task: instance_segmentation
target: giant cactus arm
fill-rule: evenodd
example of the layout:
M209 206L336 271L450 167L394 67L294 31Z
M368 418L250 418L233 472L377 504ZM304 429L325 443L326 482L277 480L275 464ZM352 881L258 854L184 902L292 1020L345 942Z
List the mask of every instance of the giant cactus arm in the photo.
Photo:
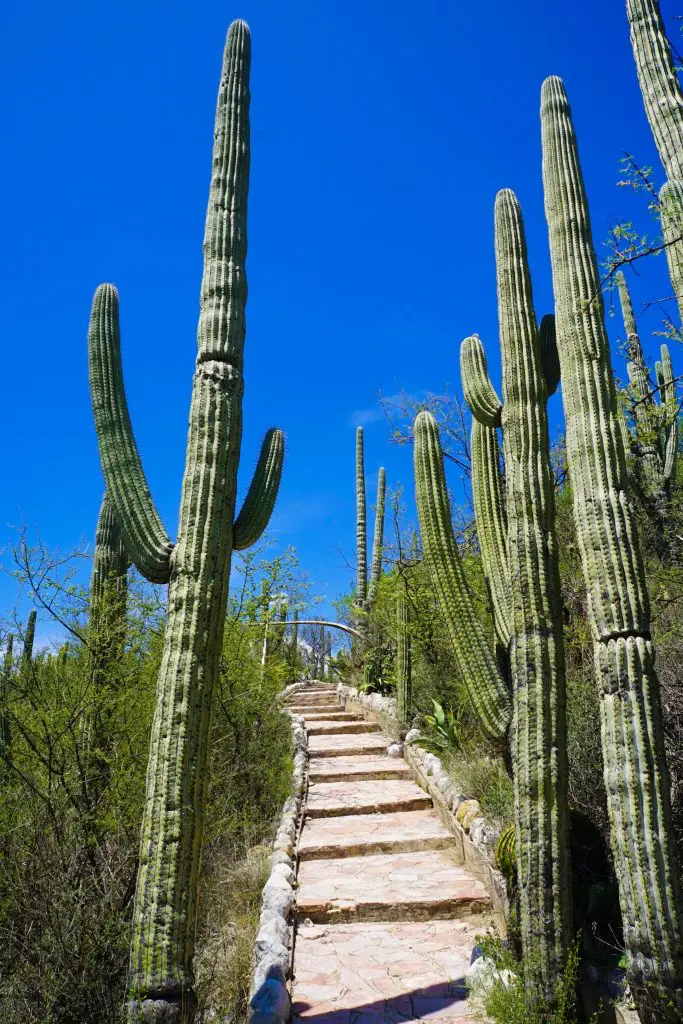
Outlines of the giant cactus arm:
M443 456L436 422L429 412L421 411L414 423L415 444L414 457L417 504L425 557L434 585L450 640L465 684L484 731L493 738L501 739L506 735L511 713L510 695L496 665L494 656L473 606L453 531L443 463Z
M507 549L507 527L500 475L500 455L496 429L483 425L473 416L471 436L472 491L477 530L484 572L488 583L497 640L504 650L508 651L511 635L509 580Z
M478 336L474 335L462 341L460 353L461 379L466 400L473 415L484 425L491 427L500 427L502 405L489 379L485 353Z
M361 607L367 598L367 546L366 523L366 500L364 458L364 445L363 428L359 425L356 432L356 571L356 597Z
M630 28L630 34L640 87L646 113L660 157L668 178L673 179L683 179L683 94L678 80L669 42L666 36L658 0L627 0L626 6Z
M94 296L89 329L89 357L91 397L99 445L101 463L107 487L117 512L126 548L139 571L151 582L167 583L169 579L172 544L162 524L151 497L133 432L126 398L121 361L118 293L112 285L106 284L99 287Z
M379 581L382 569L386 490L386 478L385 469L381 467L378 473L377 497L371 567L368 594L368 601L372 601L375 589Z
M510 658L514 709L511 736L513 754L521 937L524 955L526 985L530 1003L556 1006L562 974L571 943L570 873L567 818L566 700L561 598L554 520L554 485L550 461L546 387L541 360L523 223L519 203L511 190L501 190L495 201L495 239L498 304L503 375L502 429L505 455L509 585L512 631Z
M588 616L594 640L595 666L600 701L603 754L613 856L620 897L631 985L642 1007L655 996L658 1021L680 1021L683 1008L683 904L678 860L671 822L670 788L665 755L661 703L650 632L649 602L636 523L629 500L623 447L617 421L617 402L587 202L569 106L561 79L552 77L543 84L541 106L545 208L548 223L567 437L567 454L572 487L577 536L588 595Z
M233 550L244 550L256 543L268 525L277 498L283 467L285 442L283 431L271 428L265 435L256 469L248 492L233 528Z

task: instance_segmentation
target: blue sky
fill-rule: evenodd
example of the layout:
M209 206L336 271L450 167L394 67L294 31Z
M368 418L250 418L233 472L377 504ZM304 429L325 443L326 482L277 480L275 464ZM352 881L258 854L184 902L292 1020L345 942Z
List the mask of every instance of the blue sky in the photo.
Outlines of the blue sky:
M232 17L245 17L252 29L252 176L250 189L245 417L240 490L245 491L265 428L276 423L288 433L288 461L272 532L280 544L295 544L317 591L332 598L352 580L341 554L354 558L354 426L365 422L369 495L383 463L391 486L401 481L412 501L411 452L387 445L388 429L377 412L376 391L419 393L458 384L458 342L476 329L487 345L494 378L498 371L492 212L497 189L515 188L524 209L538 316L553 308L541 183L539 103L541 80L551 72L563 76L572 103L597 242L613 222L631 216L649 230L643 201L616 187L620 154L628 149L662 176L639 97L623 2L463 4L324 0L287 3L245 0L240 4L157 2L102 4L5 1L0 12L1 133L5 152L0 171L2 349L4 384L0 413L4 460L0 505L0 545L23 520L50 545L69 548L92 537L103 488L88 395L86 337L90 297L100 281L115 281L121 293L124 368L133 422L152 490L167 528L175 536L193 363L214 108L225 31ZM636 304L668 294L664 263L658 261L631 280ZM663 0L671 36L678 42L677 4ZM0 611L13 605L15 587L0 577ZM644 337L659 324L652 312L640 322Z

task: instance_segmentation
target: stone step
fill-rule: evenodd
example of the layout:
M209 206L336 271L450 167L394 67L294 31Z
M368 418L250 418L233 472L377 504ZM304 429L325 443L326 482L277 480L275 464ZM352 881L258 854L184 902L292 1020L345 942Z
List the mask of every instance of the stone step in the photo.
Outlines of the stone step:
M415 782L403 779L393 780L349 780L333 782L310 782L305 812L306 818L321 818L326 817L419 810L431 808L432 802L428 794L418 786Z
M475 925L461 920L442 921L329 924L300 924L297 931L292 988L292 1019L295 1024L393 1024L418 1020L454 1024L472 1024L464 981L472 949L483 929L480 920Z
M322 705L285 705L286 709L293 713L306 716L309 714L319 714L324 716L336 713L340 708L338 704Z
M465 918L490 911L490 900L483 885L455 863L450 850L428 851L371 855L345 858L304 860L299 865L297 901L297 913L299 920L311 919L314 923L358 921L408 921Z
M363 721L362 716L349 712L333 710L320 709L313 712L306 710L302 712L307 722L328 721Z
M455 840L430 809L389 813L378 813L317 818L306 822L299 840L298 851L301 860L393 853L450 848Z
M320 757L324 758L341 756L385 753L390 741L387 737L376 733L369 732L361 734L341 735L324 735L310 736L308 740L309 753L311 757Z
M411 772L407 763L401 758L388 757L384 754L380 756L367 754L354 756L339 756L332 758L322 757L312 757L309 763L309 780L314 781L334 781L372 779L411 778Z
M320 735L339 735L365 733L376 733L381 731L379 725L361 719L360 721L340 721L332 720L316 721L312 722L306 721L306 729L309 736Z

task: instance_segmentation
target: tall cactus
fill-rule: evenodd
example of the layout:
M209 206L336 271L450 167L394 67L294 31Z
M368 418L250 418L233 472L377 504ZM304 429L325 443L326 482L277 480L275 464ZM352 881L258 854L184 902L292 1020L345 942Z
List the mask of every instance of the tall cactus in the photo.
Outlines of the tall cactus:
M370 605L375 597L375 591L381 575L382 567L385 511L386 493L386 476L384 467L380 467L378 474L377 495L372 556L370 577L367 598Z
M125 618L127 591L127 573L129 562L112 503L106 492L100 508L96 530L96 540L89 594L89 622L93 652L94 669L97 673L105 672L108 664L120 654L125 636Z
M12 740L12 734L9 707L10 690L12 677L13 655L13 635L9 634L6 639L5 653L3 663L2 672L0 676L0 761L8 758Z
M595 668L599 693L604 769L614 861L619 888L630 979L644 1021L680 1021L683 1008L683 946L681 930L683 907L679 866L671 823L670 783L666 764L659 684L655 668L655 649L650 637L650 610L637 529L627 490L625 454L617 419L617 401L587 202L569 105L561 79L550 77L543 85L541 101L543 176L556 309L557 342L562 372L568 459L577 536L588 597L588 615L594 642Z
M628 287L623 273L619 272L614 276L618 287L627 341L629 360L627 369L632 396L636 435L632 442L636 452L641 486L645 494L664 515L662 504L668 496L671 485L675 478L677 447L677 410L670 356L666 345L661 346L663 387L660 406L655 402L655 393L644 357Z
M396 597L396 666L395 670L396 684L397 715L400 725L404 727L408 725L410 720L412 697L412 657L410 627L410 608L406 591L405 568L399 566L399 576Z
M30 665L33 659L33 651L35 639L35 632L37 613L35 609L32 609L29 614L23 641L22 663L25 669Z
M366 497L364 459L364 445L363 428L359 425L356 432L356 601L361 608L365 605L367 594L367 545L366 522Z
M208 773L208 747L212 700L221 653L232 551L252 544L267 525L279 488L285 439L277 429L267 432L256 471L240 514L235 518L236 480L241 442L246 289L246 223L249 162L249 94L250 36L245 22L235 21L227 36L216 114L212 176L206 222L197 355L190 411L186 464L182 489L177 545L171 543L153 505L130 424L121 370L117 294L111 285L102 285L95 294L89 335L91 390L104 476L129 556L149 580L169 583L168 612L151 737L132 932L129 1015L131 1020L191 1022L196 1006L192 965L196 917L197 880Z
M683 94L678 79L669 42L666 35L658 0L627 0L626 4L631 40L638 77L646 113L663 166L669 179L683 180Z
M506 736L511 716L511 702L509 690L501 674L476 612L462 565L453 529L438 428L432 415L424 409L417 415L414 425L415 444L414 455L416 498L426 566L431 576L458 666L483 730L493 739L503 740Z
M509 652L513 699L512 755L514 779L521 936L524 956L526 986L530 1002L550 1006L556 1002L571 938L570 879L567 826L566 702L561 597L554 522L554 495L546 406L548 390L543 371L521 211L515 195L509 190L500 191L495 202L495 237L501 353L503 365L503 399L494 418L503 427L507 523L477 522L485 537L496 537L496 553L489 553L487 565L502 554L504 567L498 566L496 578L504 578L509 605L510 645ZM486 359L477 336L463 342L463 386L476 422L483 415L480 431L494 433L490 424L494 390L486 374ZM482 515L500 516L497 448L493 448L491 458L484 463L487 470L474 477L475 501ZM489 500L476 492L481 487L491 490ZM485 411L477 401L484 393L488 397Z

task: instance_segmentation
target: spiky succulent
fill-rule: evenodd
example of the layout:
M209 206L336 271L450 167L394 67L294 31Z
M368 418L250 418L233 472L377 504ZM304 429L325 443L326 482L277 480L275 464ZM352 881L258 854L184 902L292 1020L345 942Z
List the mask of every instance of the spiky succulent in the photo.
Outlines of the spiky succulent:
M568 460L578 544L588 596L588 616L594 643L595 673L599 692L604 769L615 871L618 882L630 981L643 1020L680 1021L683 1010L683 906L680 871L671 820L670 783L666 764L661 704L650 625L650 609L637 528L626 481L626 463L604 316L600 277L592 239L588 206L568 100L561 80L551 76L543 85L541 103L544 188L555 296L557 344L562 372Z
M499 643L508 637L507 654L513 694L512 759L515 792L516 856L519 885L520 925L529 1001L546 1007L555 1005L571 938L570 879L567 825L567 773L564 658L560 585L554 522L554 493L546 408L549 386L557 384L551 320L545 319L542 333L537 327L521 210L511 190L499 192L495 205L495 237L500 343L503 367L503 402L498 398L489 379L483 347L477 336L466 339L461 348L462 386L474 417L472 450L474 499L483 560L491 594L499 593L493 605ZM502 425L505 466L505 512L504 516L495 427Z
M247 25L238 20L229 28L216 113L212 176L206 222L197 355L190 411L186 464L182 490L177 544L172 544L154 507L133 435L125 397L120 356L118 298L112 285L100 286L95 296L90 325L90 369L92 398L104 476L128 554L147 580L169 583L168 611L151 738L132 930L129 1019L191 1021L196 1004L192 966L196 917L197 881L207 783L208 742L213 694L221 653L232 551L253 543L267 523L277 495L284 451L284 436L275 429L267 433L251 487L240 514L235 518L236 482L241 440L246 288L246 221L249 166L249 88L250 40Z

